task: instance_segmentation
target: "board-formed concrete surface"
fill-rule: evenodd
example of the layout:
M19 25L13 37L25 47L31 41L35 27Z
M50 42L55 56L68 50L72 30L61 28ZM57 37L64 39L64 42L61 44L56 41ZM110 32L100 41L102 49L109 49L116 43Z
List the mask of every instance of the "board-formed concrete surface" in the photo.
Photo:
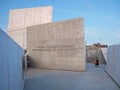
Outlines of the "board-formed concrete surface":
M31 65L31 66L39 68L55 69L62 70L72 70L81 71L85 71L85 62L86 64L85 56L85 52L84 37L83 22L83 18L76 18L78 19L74 19L51 23L46 24L38 25L27 27L27 49L29 58Z
M108 73L115 81L119 86L120 88L120 45L113 45L109 47L108 50L107 59L107 63L106 70Z
M105 66L103 65L99 65L101 66L97 68L92 64L87 64L87 67L86 72L79 72L63 71L47 70L43 72L43 69L40 73L40 68L39 70L31 69L30 68L30 72L28 68L29 73L31 72L35 72L31 74L30 73L30 77L29 74L27 74L28 76L26 77L26 81L24 86L24 90L120 90L117 86L112 80L104 71Z
M8 29L8 33L19 45L25 49L26 49L26 27L29 26L41 24L48 23L52 22L52 6L45 6L47 7L42 7L30 8L18 9L14 9L10 10L9 19Z

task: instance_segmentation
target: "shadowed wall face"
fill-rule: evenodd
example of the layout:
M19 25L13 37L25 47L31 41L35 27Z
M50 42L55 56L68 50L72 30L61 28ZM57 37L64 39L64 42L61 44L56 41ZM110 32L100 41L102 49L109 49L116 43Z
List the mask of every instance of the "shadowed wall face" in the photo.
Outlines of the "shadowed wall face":
M84 40L83 22L83 19L81 18L77 18L79 19L75 19L64 21L54 23L50 23L41 25L32 26L27 28L27 48L29 56L31 61L31 65L35 67L42 68L52 69L65 70L86 71L85 70L85 57Z
M94 63L94 60L97 59L98 59L100 64L106 64L105 58L103 54L105 53L102 52L102 48L98 48L92 47L94 48L91 47L89 48L87 48L86 51L86 62L89 63Z
M24 74L22 68L22 59L24 54L24 50L16 43L3 31L0 28L0 70L1 68L0 75L0 90L23 90L24 80Z
M108 50L107 59L107 63L106 70L110 76L114 79L119 86L120 88L120 45L113 45L109 47Z
M8 29L8 33L19 45L25 49L26 49L26 27L40 24L48 23L52 22L52 7L50 6L46 7L42 7L32 8L19 9L16 9L10 10L9 19Z

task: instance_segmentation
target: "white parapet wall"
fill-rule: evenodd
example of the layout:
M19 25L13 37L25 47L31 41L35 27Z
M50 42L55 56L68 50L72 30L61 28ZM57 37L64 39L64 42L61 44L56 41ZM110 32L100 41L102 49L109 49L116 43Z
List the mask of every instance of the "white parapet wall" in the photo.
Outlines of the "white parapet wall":
M2 30L0 28L0 70L1 68L0 73L0 90L23 90L24 80L24 76L22 68L22 59L24 54L24 50L15 42Z
M113 45L108 48L107 62L106 70L107 72L112 78L116 83L116 84L120 86L120 45Z

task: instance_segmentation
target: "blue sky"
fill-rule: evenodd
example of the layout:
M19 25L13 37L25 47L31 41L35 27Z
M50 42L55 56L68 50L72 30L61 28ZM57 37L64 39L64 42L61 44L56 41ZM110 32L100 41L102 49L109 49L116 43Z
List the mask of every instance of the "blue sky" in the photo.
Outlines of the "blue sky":
M53 22L70 19L74 18L83 17L84 19L84 24L85 36L86 44L92 44L98 42L105 44L111 45L112 44L120 44L120 0L0 0L0 28L1 28L5 31L7 31L8 22L9 10L12 9L21 8L36 7L49 6L53 6Z

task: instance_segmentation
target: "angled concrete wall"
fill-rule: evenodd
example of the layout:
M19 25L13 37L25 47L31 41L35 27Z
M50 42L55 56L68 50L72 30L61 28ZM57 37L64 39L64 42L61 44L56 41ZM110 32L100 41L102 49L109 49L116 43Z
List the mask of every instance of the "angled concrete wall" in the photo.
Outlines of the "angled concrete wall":
M101 50L106 62L107 62L107 54L108 48L101 48Z
M95 59L99 58L98 57L98 48L88 48L87 46L86 51L86 62L89 63L93 63Z
M98 50L98 59L101 64L106 64L105 58L101 49L100 47Z
M108 50L107 59L107 63L106 70L109 75L114 79L119 86L120 86L120 45L113 45L109 47Z
M52 69L65 70L86 71L85 70L85 66L86 62L85 57L84 38L83 21L82 17L77 19L75 19L63 21L52 23L45 24L41 25L32 26L27 28L27 48L29 57L31 61L31 65L35 67L42 68Z
M102 51L102 48L90 47L91 48L87 47L86 52L87 52L86 57L86 62L89 63L93 63L95 59L98 59L100 64L106 64L105 58Z
M0 90L23 90L24 78L22 68L22 57L24 53L24 50L15 42L3 31L0 28Z
M8 34L22 47L26 49L26 27L29 26L41 24L45 23L49 23L52 22L52 7L50 6L46 7L42 7L32 8L19 9L16 9L10 10L9 19L8 30Z

